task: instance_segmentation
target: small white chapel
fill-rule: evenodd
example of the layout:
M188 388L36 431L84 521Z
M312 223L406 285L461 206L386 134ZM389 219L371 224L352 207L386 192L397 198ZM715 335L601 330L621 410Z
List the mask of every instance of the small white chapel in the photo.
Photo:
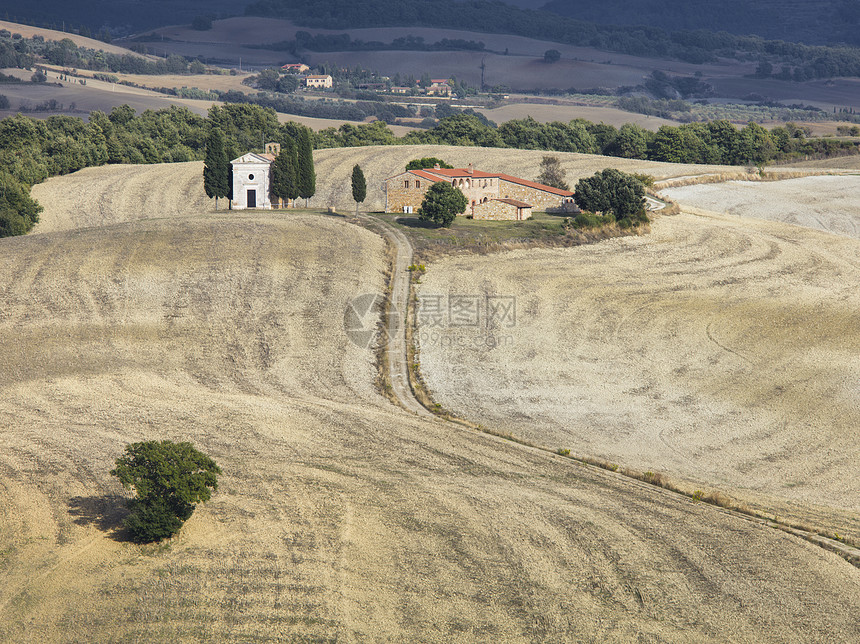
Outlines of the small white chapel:
M270 194L270 166L280 152L280 145L276 143L266 143L266 154L248 153L231 161L232 173L232 196L231 209L272 209Z

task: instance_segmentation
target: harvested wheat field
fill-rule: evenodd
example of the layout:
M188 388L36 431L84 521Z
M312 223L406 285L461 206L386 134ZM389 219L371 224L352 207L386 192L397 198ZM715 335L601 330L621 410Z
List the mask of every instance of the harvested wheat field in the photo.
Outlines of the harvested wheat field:
M466 429L402 412L376 393L374 353L351 344L343 332L344 310L353 296L382 290L386 262L382 239L337 217L280 212L212 213L183 177L184 167L105 168L51 180L39 188L44 211L39 234L1 240L0 266L9 278L0 288L0 602L0 641L56 642L393 641L637 641L708 642L856 641L860 636L860 571L839 557L802 540L611 474ZM126 444L139 439L190 440L224 468L218 491L167 545L143 547L122 540L120 488L108 472ZM153 219L141 220L141 193L147 179L163 201L148 201Z
M127 55L145 58L147 57L123 47L71 33L12 22L0 19L0 29L8 30L13 34L17 33L28 39L36 35L40 36L49 41L57 41L69 39L80 47L121 55Z
M568 122L574 119L581 118L596 123L604 123L618 127L628 123L633 123L651 131L656 131L660 126L667 125L677 126L678 122L667 119L638 114L611 107L580 106L567 104L547 104L514 103L493 109L480 109L476 110L491 120L499 124L512 120L530 117L540 122L548 122L557 121Z
M818 176L771 182L732 181L720 184L703 184L664 189L662 193L683 206L798 225L860 239L860 175L847 176Z
M796 517L808 517L860 538L860 433L860 241L780 223L738 217L681 215L656 219L649 235L616 239L578 248L510 252L494 256L449 258L430 265L419 289L423 298L474 296L486 307L485 295L516 297L516 316L476 327L454 326L459 317L445 317L442 325L421 327L421 368L435 400L460 415L543 445L685 479L760 503Z

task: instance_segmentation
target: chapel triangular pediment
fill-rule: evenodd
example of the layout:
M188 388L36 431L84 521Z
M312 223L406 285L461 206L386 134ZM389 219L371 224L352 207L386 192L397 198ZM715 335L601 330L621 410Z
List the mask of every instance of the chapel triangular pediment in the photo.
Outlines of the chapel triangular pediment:
M246 153L246 154L238 158L231 161L230 163L232 164L255 163L253 164L267 163L265 164L271 163L270 159L264 157L253 153Z

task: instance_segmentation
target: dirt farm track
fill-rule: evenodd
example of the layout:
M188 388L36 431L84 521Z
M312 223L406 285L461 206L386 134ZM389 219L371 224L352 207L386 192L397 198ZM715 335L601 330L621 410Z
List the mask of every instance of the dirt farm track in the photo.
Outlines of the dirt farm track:
M854 642L860 640L860 570L836 555L784 533L734 518L713 507L444 421L420 419L395 407L376 391L374 353L350 343L343 330L344 310L355 295L383 291L386 265L383 239L334 215L213 211L187 165L92 169L46 182L33 192L46 209L35 235L0 240L0 334L0 642L377 642ZM857 377L831 375L857 355L857 292L857 242L772 223L681 215L657 220L653 234L574 249L470 258L430 265L422 292L469 287L522 297L516 340L509 352L434 353L423 345L422 368L439 400L470 417L535 435L546 418L546 442L645 461L652 452L668 467L742 485L738 473L775 495L780 473L794 498L844 514L856 511L857 485L848 465L856 462ZM223 467L219 489L167 546L141 547L122 540L120 489L108 472L126 444L139 439L191 440ZM801 319L810 351L797 350ZM800 298L789 308L787 288Z

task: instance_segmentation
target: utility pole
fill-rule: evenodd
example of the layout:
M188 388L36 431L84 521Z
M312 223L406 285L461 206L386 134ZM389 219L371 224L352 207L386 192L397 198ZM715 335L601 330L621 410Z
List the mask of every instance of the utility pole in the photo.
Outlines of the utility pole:
M485 57L484 57L480 66L481 72L481 90L484 91L485 85L484 74L485 76Z

